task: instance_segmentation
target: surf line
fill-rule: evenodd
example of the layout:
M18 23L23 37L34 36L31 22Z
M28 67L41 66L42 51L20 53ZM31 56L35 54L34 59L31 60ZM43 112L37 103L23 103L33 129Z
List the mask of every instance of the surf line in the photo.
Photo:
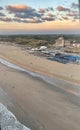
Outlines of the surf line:
M74 93L73 90L73 89L74 88L69 88L69 86L67 90L64 86L61 85L63 81L62 79L52 78L51 78L47 76L42 75L36 72L31 71L18 66L10 62L8 62L8 61L1 58L0 59L0 63L10 68L23 72L25 72L31 76L35 78L39 78L46 82L47 83L51 85L55 85L54 86L64 90L64 91L68 91L66 92L73 94L77 96L80 96L80 92L79 94L80 90L78 92L79 86L77 85L74 87L76 88L77 86L77 89L74 89ZM64 82L70 84L68 82L64 80ZM68 90L70 89L70 91Z

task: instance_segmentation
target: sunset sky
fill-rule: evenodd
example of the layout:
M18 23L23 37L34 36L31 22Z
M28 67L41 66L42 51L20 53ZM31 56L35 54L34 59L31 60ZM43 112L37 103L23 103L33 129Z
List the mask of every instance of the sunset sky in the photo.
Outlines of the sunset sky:
M0 0L0 34L37 34L45 34L66 33L79 33L80 35L80 23L79 21L78 0Z

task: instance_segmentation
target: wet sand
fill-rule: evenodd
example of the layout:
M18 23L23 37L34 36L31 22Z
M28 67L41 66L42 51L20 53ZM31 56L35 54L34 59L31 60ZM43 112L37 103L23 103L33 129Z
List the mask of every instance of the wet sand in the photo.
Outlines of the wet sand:
M9 98L10 96L10 101L8 98L7 102L11 102L12 103L7 104L10 109L19 119L24 124L32 130L55 130L80 130L80 97L76 96L61 89L53 85L48 84L38 78L35 78L22 72L9 68L0 64L0 83L1 87L8 95ZM3 100L6 102L6 99Z

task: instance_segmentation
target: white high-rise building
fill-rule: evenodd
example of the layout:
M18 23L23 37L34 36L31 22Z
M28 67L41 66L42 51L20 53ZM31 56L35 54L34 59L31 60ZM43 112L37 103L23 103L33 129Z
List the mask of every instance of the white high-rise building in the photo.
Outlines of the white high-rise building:
M59 37L56 41L55 45L56 43L56 47L64 47L65 41L63 37Z

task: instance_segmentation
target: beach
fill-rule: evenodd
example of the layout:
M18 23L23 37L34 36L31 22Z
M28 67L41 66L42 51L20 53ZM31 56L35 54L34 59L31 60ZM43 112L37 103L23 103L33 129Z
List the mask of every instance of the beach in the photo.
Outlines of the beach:
M27 70L29 70L54 79L56 81L55 84L51 84L36 76L32 76L24 71L22 71L15 69L11 68L0 63L0 86L3 91L5 91L10 98L10 100L8 98L7 102L12 102L10 104L6 103L6 97L5 99L1 98L0 102L4 104L8 105L9 109L16 115L21 122L32 130L65 130L79 130L80 128L80 100L80 92L78 88L80 87L80 67L79 65L67 64L66 65L59 63L47 60L48 59L38 57L27 53L20 48L18 47L4 44L0 44L0 58L1 58L18 66ZM64 85L65 83L65 88L72 86L72 87L71 91L65 91L68 89L63 89ZM63 87L58 87L59 83L62 84ZM14 107L16 109L13 109L13 105ZM77 91L75 93L74 89L75 90ZM60 80L56 80L57 79L61 79ZM58 84L56 83L59 82Z
M64 64L57 62L48 60L44 58L39 58L41 57L35 56L33 55L28 53L15 45L15 46L10 45L10 42L9 44L2 42L4 44L0 44L0 58L1 58L11 61L11 62L20 66L29 70L31 70L39 73L45 75L52 77L54 77L54 76L59 78L74 82L75 83L79 83L80 85L80 65L74 64Z

